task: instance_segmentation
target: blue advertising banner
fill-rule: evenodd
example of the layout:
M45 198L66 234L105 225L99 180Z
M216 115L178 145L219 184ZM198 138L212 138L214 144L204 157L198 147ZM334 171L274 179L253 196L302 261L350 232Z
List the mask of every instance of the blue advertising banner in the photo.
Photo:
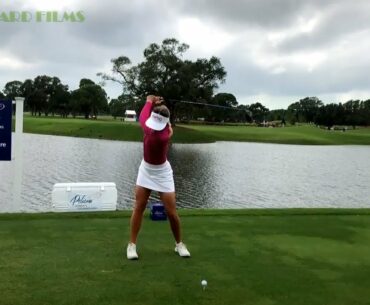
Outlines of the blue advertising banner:
M11 161L11 142L12 134L11 136L12 130L12 100L0 100L0 161Z

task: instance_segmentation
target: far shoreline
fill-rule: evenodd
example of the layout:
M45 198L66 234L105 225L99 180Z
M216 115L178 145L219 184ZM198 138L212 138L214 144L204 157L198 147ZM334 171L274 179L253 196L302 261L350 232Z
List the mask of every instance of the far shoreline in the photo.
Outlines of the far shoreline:
M370 128L366 127L353 130L344 131L331 131L319 128L312 125L307 125L283 127L276 127L272 128L237 125L233 126L227 125L209 125L187 124L177 124L174 128L174 135L171 142L175 144L190 144L213 143L223 141L281 144L308 145L370 145ZM24 133L51 135L85 138L137 142L141 142L143 138L141 127L137 122L129 123L118 120L99 118L101 119L93 120L52 117L38 117L24 116Z

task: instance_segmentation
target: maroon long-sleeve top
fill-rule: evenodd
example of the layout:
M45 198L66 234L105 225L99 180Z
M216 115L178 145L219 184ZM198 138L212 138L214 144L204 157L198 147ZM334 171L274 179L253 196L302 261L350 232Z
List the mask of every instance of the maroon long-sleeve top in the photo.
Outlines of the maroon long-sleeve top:
M153 107L153 104L149 101L147 101L142 110L139 117L139 121L144 132L144 160L148 163L155 165L159 165L165 163L167 159L167 154L169 145L170 135L170 130L168 124L162 131L157 131L150 128L145 124L146 120L150 117Z

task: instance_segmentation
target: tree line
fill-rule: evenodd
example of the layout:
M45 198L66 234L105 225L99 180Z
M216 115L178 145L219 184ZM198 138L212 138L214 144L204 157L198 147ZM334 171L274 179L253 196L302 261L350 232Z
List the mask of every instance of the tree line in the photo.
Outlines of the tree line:
M324 105L322 101L316 97L306 97L288 106L286 110L282 109L269 111L269 114L266 116L268 120L284 120L292 124L299 123L312 123L323 126L331 127L335 125L362 126L370 126L370 99L364 100L350 100L344 103L330 103Z
M27 79L23 82L16 80L7 83L0 94L0 98L14 99L15 97L20 96L25 98L25 111L29 112L34 116L41 116L42 114L46 116L53 115L59 115L63 117L71 116L75 117L82 114L85 118L96 116L100 113L108 113L109 111L107 95L103 88L89 79L81 79L79 85L78 89L70 91L67 85L63 84L59 78L45 75L38 76L34 79Z
M22 82L17 80L8 82L0 94L0 98L14 99L17 95L25 97L25 110L36 116L47 115L54 115L91 118L103 114L109 114L116 118L124 116L125 110L130 109L139 113L145 102L145 96L149 94L156 94L164 97L167 105L171 110L171 121L182 121L203 120L209 122L254 122L258 124L267 121L279 121L283 123L313 123L326 126L341 125L370 125L370 101L351 100L345 103L333 103L324 105L317 97L307 97L293 103L286 109L270 110L258 101L248 105L239 104L235 96L231 93L222 92L216 93L219 85L225 82L227 73L219 58L215 57L192 60L182 58L189 47L173 38L163 40L161 44L152 43L143 52L144 60L135 66L127 56L122 56L112 59L112 74L101 72L97 74L103 80L98 84L89 79L84 78L80 80L79 89L71 90L57 77L42 75L32 80L28 79ZM110 101L103 87L107 81L112 81L122 85L122 94Z

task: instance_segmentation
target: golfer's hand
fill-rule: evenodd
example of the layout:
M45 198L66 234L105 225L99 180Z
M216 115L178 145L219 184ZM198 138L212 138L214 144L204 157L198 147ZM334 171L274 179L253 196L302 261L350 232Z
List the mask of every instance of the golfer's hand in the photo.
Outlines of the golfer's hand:
M154 103L157 105L161 104L164 100L163 97L159 96L156 96L156 99Z
M153 95L148 95L147 97L147 101L149 101L153 103L153 101L154 103L157 97Z

